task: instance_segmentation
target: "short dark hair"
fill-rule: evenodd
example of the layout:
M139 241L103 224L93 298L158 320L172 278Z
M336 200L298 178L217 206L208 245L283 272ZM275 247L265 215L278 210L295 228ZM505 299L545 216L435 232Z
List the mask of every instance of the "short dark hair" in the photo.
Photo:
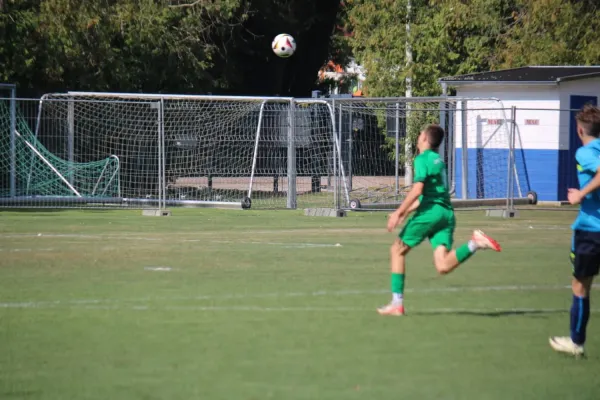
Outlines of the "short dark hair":
M443 128L436 124L431 124L425 127L424 131L427 137L427 139L432 148L438 149L441 144L444 138L445 133Z
M586 104L580 112L576 115L576 119L577 123L583 130L586 135L598 138L600 135L600 108L597 107L590 104Z

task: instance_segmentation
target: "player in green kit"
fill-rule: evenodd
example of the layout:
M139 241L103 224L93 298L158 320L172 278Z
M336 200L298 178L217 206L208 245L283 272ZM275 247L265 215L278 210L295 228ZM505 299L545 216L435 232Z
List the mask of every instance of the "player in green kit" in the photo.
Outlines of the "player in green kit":
M455 250L452 250L455 221L455 217L446 182L445 164L437 152L444 137L444 131L439 125L430 125L420 132L417 143L419 154L414 161L414 184L399 208L389 216L387 228L390 233L404 221L407 215L414 211L414 215L408 220L390 249L392 302L377 311L382 315L404 316L403 298L405 275L405 257L412 249L428 238L434 250L433 261L439 274L447 274L471 257L477 250L490 249L501 251L500 244L479 230L474 231L471 240Z

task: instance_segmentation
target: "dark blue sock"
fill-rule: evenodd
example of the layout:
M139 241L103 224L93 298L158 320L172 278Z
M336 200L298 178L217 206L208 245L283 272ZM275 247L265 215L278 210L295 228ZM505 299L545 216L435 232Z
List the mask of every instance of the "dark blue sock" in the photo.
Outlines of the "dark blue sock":
M590 313L590 301L589 297L585 298L579 297L574 295L572 306L570 312L570 322L571 338L573 342L579 345L584 345L586 338L586 329Z

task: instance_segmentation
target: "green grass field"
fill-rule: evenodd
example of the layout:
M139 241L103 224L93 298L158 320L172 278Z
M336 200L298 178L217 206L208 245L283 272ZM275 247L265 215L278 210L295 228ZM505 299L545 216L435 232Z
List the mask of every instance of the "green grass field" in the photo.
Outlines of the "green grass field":
M460 213L456 241L463 242L477 226L501 241L503 253L479 253L449 276L436 276L428 243L409 254L406 301L408 315L401 318L379 316L374 309L389 300L388 248L394 236L385 231L385 213L355 213L344 219L304 217L301 211L174 210L171 218L142 217L139 211L96 211L0 212L0 399L394 399L600 399L600 306L595 305L588 330L587 359L576 360L552 352L547 343L548 335L567 334L570 302L569 225L575 215L572 211L525 211L515 220L486 219L481 211Z

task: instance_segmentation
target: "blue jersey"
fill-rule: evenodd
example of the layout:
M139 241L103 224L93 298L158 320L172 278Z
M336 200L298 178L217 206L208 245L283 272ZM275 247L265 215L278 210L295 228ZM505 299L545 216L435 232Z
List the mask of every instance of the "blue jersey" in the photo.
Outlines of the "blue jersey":
M580 189L582 189L593 179L600 167L600 139L595 139L586 145L581 147L576 151L577 171ZM588 195L582 200L579 213L571 229L592 232L600 232L600 191L596 190Z

